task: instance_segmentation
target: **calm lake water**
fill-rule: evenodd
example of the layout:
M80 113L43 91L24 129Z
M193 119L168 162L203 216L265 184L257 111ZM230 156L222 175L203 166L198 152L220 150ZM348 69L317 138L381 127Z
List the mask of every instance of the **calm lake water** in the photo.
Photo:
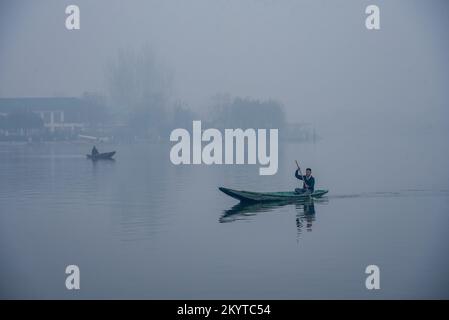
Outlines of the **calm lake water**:
M117 150L116 161L89 162L84 156L92 147L87 144L64 143L17 145L0 145L0 298L239 298L449 298L449 186L448 147L446 141L426 143L392 137L388 142L377 140L323 140L315 144L283 144L280 148L279 172L273 176L258 176L258 165L224 166L173 166L169 159L169 145L147 144L123 145L98 144L100 151ZM319 188L330 189L329 196L318 201L280 206L236 206L237 201L221 193L216 187L223 186L239 189L267 191L293 190L299 183L294 177L294 158L312 169ZM70 264L79 265L81 273L81 291L68 291L65 287L65 267ZM369 291L365 288L365 267L372 264L379 265L381 290Z

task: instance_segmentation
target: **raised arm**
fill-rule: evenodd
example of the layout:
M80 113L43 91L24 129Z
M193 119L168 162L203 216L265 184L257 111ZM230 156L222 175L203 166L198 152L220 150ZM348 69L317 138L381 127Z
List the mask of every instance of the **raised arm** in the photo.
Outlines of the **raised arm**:
M300 180L303 180L303 177L299 174L299 170L298 168L295 172L295 177Z

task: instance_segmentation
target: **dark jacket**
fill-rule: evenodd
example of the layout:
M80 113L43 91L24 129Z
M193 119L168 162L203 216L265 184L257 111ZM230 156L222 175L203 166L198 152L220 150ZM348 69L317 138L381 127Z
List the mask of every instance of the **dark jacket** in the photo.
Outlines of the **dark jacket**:
M303 176L300 175L298 171L300 170L296 170L295 175L296 178L303 181L304 182L303 187L305 190L306 188L308 189L312 192L314 192L315 180L313 176L310 176L309 180L305 175Z

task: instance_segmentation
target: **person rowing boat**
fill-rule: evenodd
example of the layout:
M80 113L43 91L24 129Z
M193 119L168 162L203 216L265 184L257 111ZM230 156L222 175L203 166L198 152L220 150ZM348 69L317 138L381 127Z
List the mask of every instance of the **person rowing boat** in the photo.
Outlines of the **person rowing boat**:
M296 201L301 201L312 198L320 198L327 194L330 190L322 189L314 190L315 184L315 178L311 175L312 171L310 168L307 168L306 175L302 175L298 162L296 160L297 169L295 173L296 178L303 181L303 188L297 188L293 191L269 192L257 192L241 190L237 190L223 187L219 187L219 190L231 197L232 197L244 203L247 202L266 202L283 201L287 202Z
M99 152L96 147L97 146L93 146L91 153L92 157L94 157L98 155L99 153Z
M111 160L113 156L114 156L116 152L115 151L102 153L99 153L99 152L95 145L92 149L91 153L86 155L88 159L96 160L105 159Z
M295 192L299 194L310 194L314 192L315 180L315 179L312 175L311 176L312 172L311 168L307 168L306 171L306 175L302 175L301 170L297 161L295 161L297 166L297 170L295 172L295 177L298 179L303 181L303 188L295 188Z

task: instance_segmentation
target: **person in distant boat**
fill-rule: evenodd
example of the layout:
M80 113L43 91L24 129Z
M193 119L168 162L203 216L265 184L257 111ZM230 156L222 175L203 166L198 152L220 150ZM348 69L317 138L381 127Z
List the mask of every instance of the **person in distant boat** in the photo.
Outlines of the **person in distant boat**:
M313 176L311 175L312 171L311 168L307 168L306 171L306 175L302 176L299 173L299 166L295 173L295 177L298 179L303 181L303 188L297 188L296 187L295 192L301 194L305 193L309 194L314 192L315 180Z
M95 156L99 154L98 150L97 149L95 145L94 147L93 147L91 152L92 156Z

